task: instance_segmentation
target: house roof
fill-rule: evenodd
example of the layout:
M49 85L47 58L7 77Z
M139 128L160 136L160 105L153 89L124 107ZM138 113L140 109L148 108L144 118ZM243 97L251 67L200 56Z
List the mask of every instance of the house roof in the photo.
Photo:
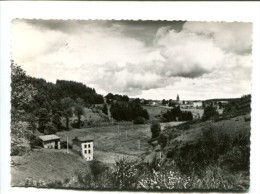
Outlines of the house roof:
M60 137L56 135L52 134L53 135L47 135L39 136L40 139L44 141L56 140L60 139Z
M88 135L86 136L80 137L76 137L72 140L77 140L81 142L89 141L93 141L94 139L94 137L90 135Z

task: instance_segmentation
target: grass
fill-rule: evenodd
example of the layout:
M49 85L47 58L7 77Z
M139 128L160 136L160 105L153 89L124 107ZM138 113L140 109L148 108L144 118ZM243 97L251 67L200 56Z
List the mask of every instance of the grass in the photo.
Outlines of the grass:
M112 125L106 126L85 128L79 129L73 129L69 131L58 132L57 135L61 137L61 141L66 141L67 137L71 145L73 138L90 134L94 137L94 148L97 153L107 152L115 155L116 159L118 155L127 156L132 156L139 157L151 149L151 146L147 143L147 139L150 138L150 126L146 124L144 125L134 125L127 123L120 123L118 131L118 125ZM103 162L106 158L107 154L103 158L99 157ZM140 142L140 150L139 147L139 140Z
M239 133L246 134L250 133L250 122L245 122L245 118L247 118L249 114L248 115L244 115L228 119L222 120L218 122L210 122L212 121L206 122L200 122L193 124L192 123L192 127L185 126L183 127L180 125L176 128L184 128L181 130L176 130L175 133L177 134L175 138L171 140L171 146L181 146L198 141L199 138L201 137L203 128L207 128L210 127L214 130L228 134L232 136L232 134L237 134ZM185 132L182 131L185 130Z
M168 107L164 107L154 106L143 105L142 107L148 111L149 116L149 120L159 119L156 117L159 115L161 115L161 112L168 112L166 111L170 109Z
M79 155L72 153L67 154L65 150L40 149L41 150L35 150L29 153L22 156L13 156L12 158L13 164L11 168L11 173L12 177L11 184L13 186L20 186L24 185L24 182L27 177L31 177L35 180L44 180L45 182L49 182L57 180L62 180L67 178L71 178L75 173L76 170L83 170L81 169L88 170L89 166Z

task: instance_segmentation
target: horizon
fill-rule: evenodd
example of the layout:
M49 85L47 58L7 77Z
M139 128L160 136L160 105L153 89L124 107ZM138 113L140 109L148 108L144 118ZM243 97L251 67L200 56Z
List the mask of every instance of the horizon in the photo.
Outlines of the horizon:
M214 98L238 98L245 94L251 94L251 80L252 56L251 52L252 42L251 38L252 30L252 24L239 22L199 22L177 21L124 21L92 20L81 21L71 20L35 20L17 19L13 21L12 49L13 60L24 69L29 76L44 79L55 84L57 79L76 81L95 89L97 93L104 95L108 93L127 95L132 98L140 98L157 100L168 99L175 99L178 93L181 99L198 100L205 100Z

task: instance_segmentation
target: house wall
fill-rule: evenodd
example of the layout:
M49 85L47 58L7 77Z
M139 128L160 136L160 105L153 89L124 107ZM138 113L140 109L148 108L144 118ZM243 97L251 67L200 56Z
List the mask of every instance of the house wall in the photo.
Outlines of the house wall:
M43 144L44 148L55 149L55 141L45 141L47 142L43 142ZM58 145L57 149L60 149L60 141L58 141Z
M81 153L84 159L86 159L88 161L93 160L93 141L89 142L85 142L81 144Z

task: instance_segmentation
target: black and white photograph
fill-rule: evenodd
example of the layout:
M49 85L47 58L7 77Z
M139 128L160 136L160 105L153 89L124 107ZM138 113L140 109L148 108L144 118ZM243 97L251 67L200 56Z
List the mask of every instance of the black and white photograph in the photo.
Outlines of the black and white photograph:
M125 191L228 191L247 191L250 186L250 152L252 73L252 22L218 22L167 20L71 20L13 19L11 26L12 30L11 39L11 148L11 187L32 187L40 189L46 188L80 190Z

